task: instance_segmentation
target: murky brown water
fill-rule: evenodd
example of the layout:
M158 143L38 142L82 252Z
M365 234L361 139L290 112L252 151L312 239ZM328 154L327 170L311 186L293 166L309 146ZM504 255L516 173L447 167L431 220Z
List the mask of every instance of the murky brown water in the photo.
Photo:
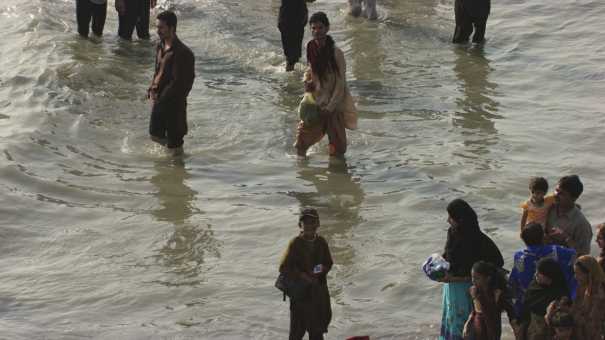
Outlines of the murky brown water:
M580 202L591 223L605 219L600 200L605 178L602 142L605 45L597 32L605 32L605 4L597 1L551 2L494 1L484 49L452 46L449 42L453 27L452 0L379 1L379 21L369 22L346 17L344 0L315 1L309 11L325 10L332 21L332 34L347 56L349 84L360 109L360 130L351 133L347 163L329 162L325 142L312 150L309 164L297 164L292 147L303 68L285 75L275 17L279 1L187 0L173 2L179 16L179 36L195 51L198 77L189 100L190 133L186 139L186 156L181 163L170 160L147 139L149 106L144 97L153 67L152 43L124 43L115 39L116 17L111 5L105 35L99 43L77 38L73 1L3 1L0 8L4 33L0 52L1 246L0 319L1 339L284 339L288 329L288 307L273 285L279 261L289 239L296 234L296 214L301 206L317 206L321 216L321 233L329 240L336 264L329 278L335 312L328 339L367 334L377 339L433 339L439 331L441 287L425 279L418 267L428 255L441 249L445 241L447 201L462 196L478 210L483 228L498 242L510 266L512 252L522 246L517 237L518 203L525 198L528 177L542 174L553 184L561 174L580 173L586 188Z

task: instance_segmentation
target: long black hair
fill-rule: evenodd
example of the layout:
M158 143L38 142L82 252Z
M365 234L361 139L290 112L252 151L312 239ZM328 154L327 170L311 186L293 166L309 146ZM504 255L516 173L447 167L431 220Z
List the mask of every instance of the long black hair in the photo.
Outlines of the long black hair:
M507 282L506 278L502 269L497 267L491 263L484 261L478 261L473 265L472 269L473 271L489 278L488 285L489 283L489 288L493 290L498 289L505 291L507 290Z
M335 43L333 39L330 35L327 34L325 44L321 46L314 40L309 41L307 45L307 59L310 64L313 71L315 73L319 76L320 80L324 80L328 72L329 71L333 71L339 74L340 72L335 56ZM316 23L320 23L327 27L331 26L330 25L327 15L323 12L316 12L309 18L309 25Z

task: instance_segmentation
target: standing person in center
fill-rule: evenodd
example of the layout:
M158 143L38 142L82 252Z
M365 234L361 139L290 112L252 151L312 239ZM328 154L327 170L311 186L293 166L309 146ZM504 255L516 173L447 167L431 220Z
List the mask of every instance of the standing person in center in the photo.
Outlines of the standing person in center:
M156 0L115 0L115 7L119 15L118 34L122 38L128 40L132 40L132 34L136 26L137 36L141 39L149 39L150 37L149 29L150 19L150 9L156 6Z
M294 66L299 60L302 54L302 41L304 36L304 32L308 17L307 2L313 2L316 0L281 0L281 4L279 12L278 23L278 28L280 31L283 50L287 60L286 71L289 72L294 70Z
M456 25L452 43L467 43L470 36L473 31L473 26L475 32L472 39L472 43L483 43L486 29L486 24L491 8L491 0L455 0L455 19Z
M327 241L316 233L321 223L316 209L304 209L299 219L300 234L291 241L280 267L280 272L286 274L290 279L306 281L308 285L306 296L299 300L290 300L290 327L289 340L301 340L305 334L309 332L309 340L323 340L332 316L330 297L327 284L327 273L331 270L333 262Z
M187 103L186 99L192 87L195 78L194 63L194 56L191 50L179 40L176 34L177 18L172 11L164 11L157 16L157 31L160 41L157 47L154 77L148 91L148 95L153 104L150 121L149 132L152 140L167 147L173 155L183 154L183 138L188 131L186 111Z
M298 157L305 159L308 148L318 142L327 134L329 139L329 152L331 156L343 157L346 151L347 143L345 128L356 129L357 125L357 114L353 100L346 83L346 65L343 52L335 46L334 40L328 33L330 26L327 15L321 11L312 15L309 21L313 38L307 45L307 58L311 68L305 72L304 83L306 92L311 92L320 110L320 121L314 124L306 124L303 120L298 124L297 137L295 145Z
M444 283L443 292L443 309L441 329L439 340L457 340L462 339L464 325L472 310L472 304L469 292L471 285L471 268L477 261L484 261L501 268L504 262L501 253L493 241L481 231L476 213L467 202L461 199L455 199L447 206L449 228L447 234L447 239L443 256L450 264L450 269L445 277L440 281Z

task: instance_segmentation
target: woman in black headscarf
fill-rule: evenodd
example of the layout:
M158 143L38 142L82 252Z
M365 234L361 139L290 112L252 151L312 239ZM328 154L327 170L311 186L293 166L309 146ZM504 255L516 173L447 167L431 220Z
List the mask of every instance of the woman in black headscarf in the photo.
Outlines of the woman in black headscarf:
M445 277L441 281L445 284L443 288L443 306L442 323L439 340L462 338L463 327L472 310L472 304L469 292L471 285L471 271L473 264L479 261L484 261L501 268L504 262L501 253L493 241L480 230L476 213L467 202L461 199L455 199L447 206L449 227L443 256L450 264L450 269Z
M563 297L569 297L569 291L565 277L558 263L553 258L543 258L537 262L536 274L529 286L524 297L524 305L521 317L522 325L522 332L526 336L522 339L531 340L545 339L548 333L548 329L544 319L548 307L551 302Z

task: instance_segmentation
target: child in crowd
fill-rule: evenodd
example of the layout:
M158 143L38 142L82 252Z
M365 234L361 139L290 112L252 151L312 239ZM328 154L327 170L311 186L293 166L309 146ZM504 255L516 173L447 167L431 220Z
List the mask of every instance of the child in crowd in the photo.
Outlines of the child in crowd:
M535 222L541 224L547 233L548 235L548 229L546 223L549 211L555 201L554 195L546 196L548 189L548 183L546 179L542 177L534 177L530 179L529 188L531 194L529 199L520 205L523 210L520 226L522 231L528 223Z
M464 327L463 336L464 340L500 340L502 327L501 324L501 315L502 311L506 311L508 315L511 326L516 334L519 334L519 325L515 317L512 304L508 292L506 279L500 270L495 266L488 262L480 261L473 264L471 275L473 286L470 287L469 291L473 304L473 309Z

